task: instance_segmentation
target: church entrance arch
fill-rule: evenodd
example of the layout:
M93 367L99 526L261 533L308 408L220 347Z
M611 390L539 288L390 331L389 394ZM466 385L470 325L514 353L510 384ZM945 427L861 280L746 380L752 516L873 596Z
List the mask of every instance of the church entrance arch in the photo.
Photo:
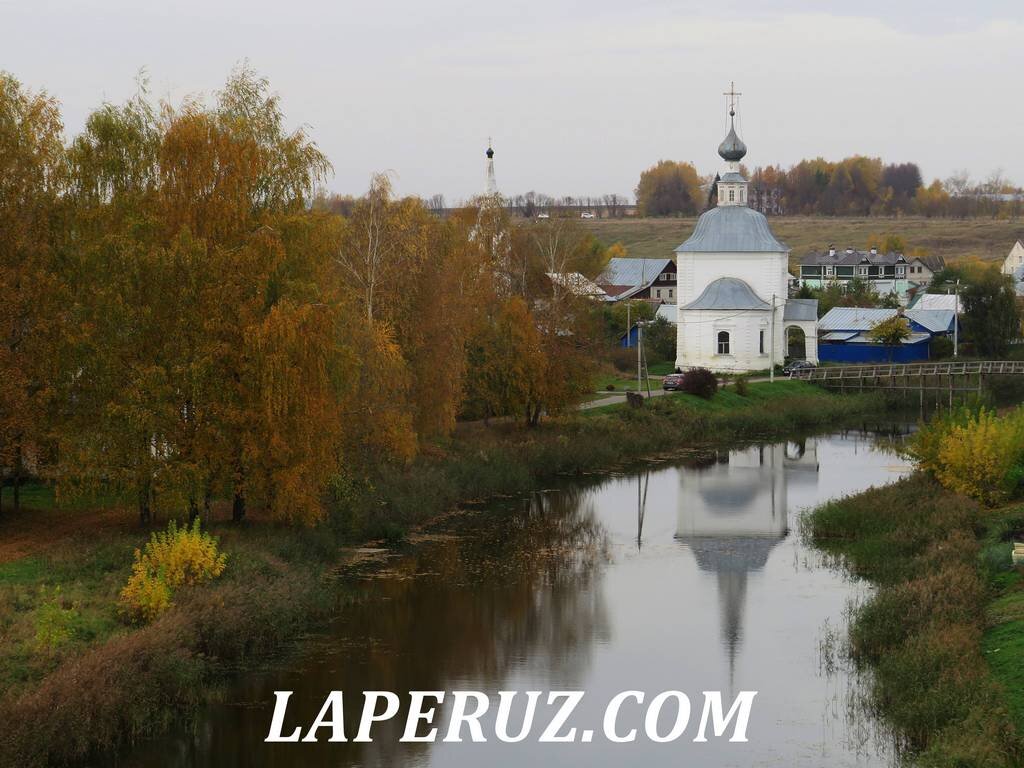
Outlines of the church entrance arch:
M787 348L787 359L802 360L806 359L806 336L804 331L801 327L793 325L786 328Z

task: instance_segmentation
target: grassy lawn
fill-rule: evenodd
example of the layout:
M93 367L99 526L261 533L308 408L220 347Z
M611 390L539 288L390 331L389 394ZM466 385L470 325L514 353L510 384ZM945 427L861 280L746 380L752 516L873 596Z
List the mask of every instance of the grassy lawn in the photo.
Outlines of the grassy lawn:
M40 510L51 510L59 507L54 488L51 484L30 481L23 484L20 489L20 501L22 506L27 509ZM68 511L78 511L113 506L124 502L123 498L111 493L98 493L60 501L59 508ZM9 510L13 508L13 488L9 485L0 489L0 509Z
M1009 568L1013 541L1024 541L1024 506L1017 505L996 512L987 522L982 542L982 557L993 598L987 609L987 627L982 645L986 658L994 676L1006 691L1008 705L1018 731L1024 734L1024 576L1021 568Z
M896 234L903 238L909 248L922 247L930 254L942 256L948 260L975 257L988 260L1004 258L1016 240L1024 237L1024 220L967 219L969 220L910 218L783 217L770 217L769 222L776 236L792 248L794 267L797 259L812 250L822 250L832 243L838 248L852 247L865 248L870 235ZM582 222L598 239L607 244L623 242L631 256L655 258L672 256L674 249L689 237L696 222L695 218L638 218L593 220Z
M598 392L622 392L626 390L635 390L637 387L637 380L635 374L631 376L629 375L617 372L610 373L601 373L595 379L594 386L594 390Z
M736 393L733 385L728 385L720 389L712 399L706 400L697 396L680 392L671 392L650 402L661 408L668 408L702 414L717 414L749 408L763 403L804 396L812 397L823 396L827 397L820 388L803 381L786 379L780 379L773 383L765 382L753 382L748 384L748 394L742 397ZM614 413L630 407L624 402L581 411L581 416L590 417Z
M0 664L0 690L6 690L41 678L58 667L63 660L80 654L89 647L108 638L123 627L116 615L117 594L127 579L134 548L141 543L141 536L108 534L86 546L68 544L45 554L34 555L0 564Z

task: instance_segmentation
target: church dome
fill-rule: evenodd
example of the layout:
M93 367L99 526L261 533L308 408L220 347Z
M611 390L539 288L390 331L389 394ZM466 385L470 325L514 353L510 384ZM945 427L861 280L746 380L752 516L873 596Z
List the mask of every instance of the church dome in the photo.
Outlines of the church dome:
M720 145L718 149L718 154L725 160L729 162L739 162L746 155L747 149L745 145L735 132L735 127L731 123L729 133Z
M775 238L764 215L744 205L732 205L713 208L701 215L690 238L676 249L677 253L693 252L699 253L761 252L776 253L788 252L790 248Z

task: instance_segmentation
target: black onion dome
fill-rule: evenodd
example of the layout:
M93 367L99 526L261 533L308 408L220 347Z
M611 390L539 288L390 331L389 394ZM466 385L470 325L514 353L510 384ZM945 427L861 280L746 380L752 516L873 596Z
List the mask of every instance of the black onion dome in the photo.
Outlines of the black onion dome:
M494 154L493 148L489 147L486 151L486 155L488 159L489 159L493 158Z
M732 162L738 162L746 155L747 149L745 145L736 133L733 125L731 125L729 133L718 149L718 153L724 160Z

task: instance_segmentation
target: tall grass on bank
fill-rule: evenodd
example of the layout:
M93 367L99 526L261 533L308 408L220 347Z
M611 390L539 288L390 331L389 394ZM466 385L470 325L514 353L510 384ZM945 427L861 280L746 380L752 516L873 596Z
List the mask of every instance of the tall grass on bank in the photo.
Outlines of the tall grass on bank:
M106 755L125 742L165 730L171 722L192 717L204 693L222 673L279 650L350 597L324 578L338 562L338 545L374 537L399 540L409 528L466 501L531 490L555 475L586 473L694 446L776 438L883 413L885 403L875 396L832 396L802 382L781 382L774 385L751 384L746 398L724 389L708 400L681 394L657 398L639 409L613 408L552 421L534 429L465 425L458 436L409 466L383 466L367 479L339 477L330 489L330 519L316 529L291 529L254 521L246 526L211 525L231 564L218 581L176 594L173 607L143 628L130 629L116 620L117 596L131 572L131 552L145 540L143 534L101 532L62 550L0 565L0 605L12 608L0 647L0 681L7 689L0 699L0 765L36 766L103 763ZM25 652L40 625L56 644L43 659ZM39 589L60 586L67 606L38 602ZM92 629L84 634L68 618L72 606Z
M856 612L850 631L850 652L857 662L874 668L872 699L879 712L904 734L920 765L936 768L1009 768L1022 764L1024 748L1006 704L1006 692L991 675L982 647L990 585L980 558L981 546L975 533L984 523L984 514L976 502L951 492L922 472L894 484L825 504L809 514L807 523L815 544L841 557L853 572L878 584L878 592ZM1009 567L1008 552L1004 551L1003 571Z
M878 395L834 395L801 381L750 384L746 397L724 388L708 400L693 395L677 394L648 400L642 408L613 405L547 423L531 431L500 424L487 428L477 424L438 450L438 455L408 467L384 467L367 483L337 482L332 492L330 521L342 535L351 538L400 536L403 529L447 510L460 501L528 491L547 478L595 471L656 454L670 453L702 443L728 444L746 440L772 439L833 425L849 424L885 412L888 404Z

